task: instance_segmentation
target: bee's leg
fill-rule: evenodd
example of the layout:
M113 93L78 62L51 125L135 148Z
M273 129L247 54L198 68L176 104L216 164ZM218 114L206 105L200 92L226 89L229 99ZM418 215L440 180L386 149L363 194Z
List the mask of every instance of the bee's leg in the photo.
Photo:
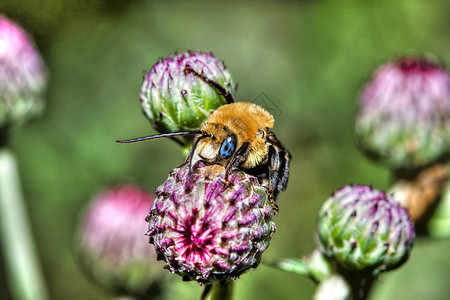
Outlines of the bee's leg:
M269 179L269 193L271 196L271 201L274 208L276 212L277 210L275 202L278 194L286 188L287 183L289 175L289 166L290 156L288 152L273 145L270 145L269 148L268 161Z
M269 172L269 189L272 194L274 194L274 198L275 200L278 193L276 190L277 185L279 180L279 176L278 171L280 167L280 159L278 151L277 151L273 145L270 145L269 148L269 154L268 152L269 158L268 166Z
M274 214L275 215L279 212L279 208L272 193L269 193L269 200L272 206Z
M285 190L287 186L289 175L289 169L290 159L291 157L289 152L284 149L284 150L280 151L280 158L281 164L279 172L280 178L279 182L278 183L277 190L280 192Z
M269 177L269 187L270 191L274 193L274 197L276 200L277 195L282 191L286 189L287 184L289 176L289 167L291 156L290 154L284 147L273 132L268 132L267 139L271 144L269 147L268 161Z
M250 143L246 142L238 149L230 161L226 164L225 165L225 180L227 184L228 182L228 176L230 171L234 168L236 168L243 164L246 161L249 154L249 147Z
M185 187L186 191L190 191L192 188L192 180L191 182L192 176L192 170L196 168L198 164L201 160L199 160L193 161L193 160L195 153L196 148L200 140L204 138L210 137L212 136L203 131L199 131L201 135L197 137L194 141L192 146L183 164L180 165L179 168L183 166L188 165L188 170L187 179L185 183Z
M213 137L211 134L207 134L206 132L202 131L200 131L201 135L195 139L189 152L189 153L186 158L184 163L181 165L188 164L189 168L189 173L190 173L192 168L193 158L194 157L196 148L200 140L204 138ZM194 161L194 165L195 167L195 163Z
M184 70L185 75L189 73L191 73L195 76L211 86L218 93L224 97L228 104L233 103L234 103L234 98L231 92L225 89L224 87L217 83L207 78L203 75L196 72L196 71L189 67L185 67Z
M274 210L274 214L278 214L279 208L276 202L276 198L279 192L277 189L278 182L280 181L279 175L280 163L280 157L278 152L274 146L270 144L269 149L268 157L269 159L268 163L269 177L269 199L271 203Z

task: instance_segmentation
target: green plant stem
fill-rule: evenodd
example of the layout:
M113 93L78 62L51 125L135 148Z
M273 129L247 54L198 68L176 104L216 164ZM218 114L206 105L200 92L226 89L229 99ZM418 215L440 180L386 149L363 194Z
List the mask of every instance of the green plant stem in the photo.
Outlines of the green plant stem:
M12 153L4 148L0 148L0 235L2 248L5 258L11 292L15 299L26 300L33 300L48 299L47 292L45 288L43 276L38 261L28 219L26 214L25 205L21 193L20 182L18 174L16 161Z
M232 298L233 291L234 281L228 281L224 283L219 282L209 285L206 286L201 298L202 300L206 299L211 300L231 300Z
M216 283L213 287L212 291L211 300L230 300L233 298L232 295L233 291L234 281L229 281L225 283Z
M352 290L352 299L355 300L363 300L368 299L368 296L371 290L373 282L374 282L374 277L372 276L368 276L370 277L361 278L358 280L354 280L350 281L350 285Z
M338 273L345 278L351 289L351 300L364 300L368 299L368 297L376 277L369 272L364 272L352 270L342 269L344 268L338 268Z
M428 228L428 222L435 214L436 210L439 206L446 189L450 181L450 165L443 163L436 163L426 167L410 170L393 170L391 177L391 191L399 203L407 208L410 214L412 220L415 224L416 233L420 235L429 235Z

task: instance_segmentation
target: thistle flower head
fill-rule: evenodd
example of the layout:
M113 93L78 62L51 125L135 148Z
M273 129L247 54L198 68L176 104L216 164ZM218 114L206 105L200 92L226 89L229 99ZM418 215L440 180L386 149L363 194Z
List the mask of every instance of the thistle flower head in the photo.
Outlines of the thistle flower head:
M88 272L103 285L112 289L130 294L143 294L159 279L164 266L156 260L156 252L148 245L145 233L145 216L154 199L152 195L146 193L137 187L132 185L125 186L118 186L104 191L94 197L84 214L78 229L77 246L79 257Z
M371 80L362 91L360 98L360 105L356 123L356 133L362 150L372 157L396 169L401 168L414 168L432 163L450 152L450 76L440 64L425 58L411 58L396 61L383 65L376 71Z
M43 93L46 82L46 69L41 57L32 40L25 31L12 21L1 15L0 16L0 128L23 123L40 114L44 108Z
M195 130L206 120L211 111L227 103L224 97L208 84L191 73L184 73L185 68L190 68L206 78L219 84L231 93L235 92L236 87L225 65L212 55L199 52L189 52L181 54L177 54L168 58L159 60L153 67L149 73L144 75L140 96L141 105L146 116L154 129L162 133ZM178 137L185 143L189 144L192 138Z
M156 190L157 197L147 218L149 231L150 241L155 247L159 259L165 261L169 270L181 276L186 281L195 280L202 284L217 281L226 281L237 278L251 268L256 268L260 261L262 254L268 246L272 235L275 231L275 225L272 219L273 210L265 189L259 185L257 178L238 170L231 171L226 184L222 165L205 166L201 163L198 169L191 170L186 166L172 170L167 181Z
M358 186L346 186L336 191L325 202L318 213L318 235L325 255L335 260L342 266L349 269L369 271L375 274L396 268L406 261L411 250L415 237L413 225L405 208L401 207L392 197L381 191L376 190L368 186Z

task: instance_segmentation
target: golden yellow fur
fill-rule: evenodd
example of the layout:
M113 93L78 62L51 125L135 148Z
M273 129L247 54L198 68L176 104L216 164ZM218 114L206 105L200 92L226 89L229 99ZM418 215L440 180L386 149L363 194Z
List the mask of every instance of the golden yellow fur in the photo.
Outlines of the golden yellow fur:
M268 153L268 147L265 137L267 129L273 127L274 123L273 116L261 107L254 104L242 102L238 102L225 105L220 107L211 114L205 123L201 126L200 130L213 134L216 140L207 139L200 142L197 150L200 155L207 158L216 155L222 142L229 133L234 133L237 138L237 150L246 142L250 143L249 155L242 167L247 168L257 166Z

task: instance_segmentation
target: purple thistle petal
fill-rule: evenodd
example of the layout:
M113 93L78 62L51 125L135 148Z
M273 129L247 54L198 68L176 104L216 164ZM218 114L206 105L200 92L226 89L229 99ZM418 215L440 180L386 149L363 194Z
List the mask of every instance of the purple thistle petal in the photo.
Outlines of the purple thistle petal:
M22 28L12 21L0 14L0 128L24 123L41 114L44 108L44 94L47 78L47 69L32 39Z
M450 152L450 76L443 66L436 62L426 58L410 58L391 62L381 66L375 73L372 79L363 89L360 96L359 110L356 122L356 133L362 150L370 156L393 168L406 168L419 167L433 162Z
M92 199L87 208L79 225L77 238L78 254L86 270L99 282L106 287L116 290L122 289L130 294L137 294L144 293L154 283L159 281L163 265L156 260L155 250L148 247L145 235L145 223L143 219L148 211L148 207L152 204L154 197L135 186L128 185L115 187L101 192ZM147 236L162 229L157 226L148 228Z

